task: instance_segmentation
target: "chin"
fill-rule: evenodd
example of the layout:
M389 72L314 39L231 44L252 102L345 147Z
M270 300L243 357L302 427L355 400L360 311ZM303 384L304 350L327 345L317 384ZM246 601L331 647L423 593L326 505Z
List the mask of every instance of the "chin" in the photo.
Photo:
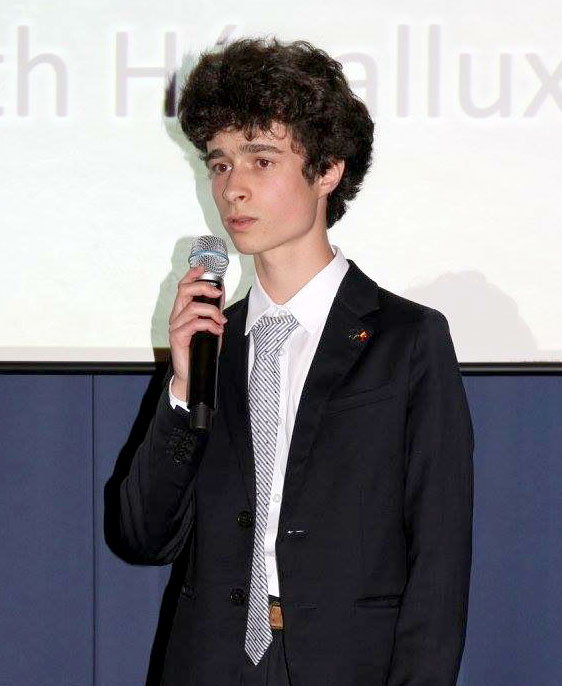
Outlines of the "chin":
M240 254L253 256L263 254L276 249L285 243L282 237L276 237L271 235L266 232L258 234L254 231L228 231L229 235L235 248Z
M238 253L242 255L251 256L255 255L257 251L250 249L252 248L239 247L236 243L234 244Z
M239 253L245 255L253 255L259 252L263 249L259 244L259 241L253 240L251 236L242 232L228 232L234 246Z

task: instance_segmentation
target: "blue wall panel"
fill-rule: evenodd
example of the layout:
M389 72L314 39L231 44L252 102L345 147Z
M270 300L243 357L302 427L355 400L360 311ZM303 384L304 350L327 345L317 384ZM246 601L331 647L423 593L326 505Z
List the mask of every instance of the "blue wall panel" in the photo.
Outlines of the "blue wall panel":
M562 377L475 377L465 379L475 428L475 477L474 550L468 633L463 672L466 684L470 686L557 686L562 683L562 585L559 580L562 562Z
M103 489L118 456L125 463L144 432L160 387L146 375L101 376L1 375L0 380L0 429L2 442L0 520L2 533L0 655L0 683L28 686L153 686L157 681L163 641L152 649L163 591L170 569L134 567L121 561L106 547L103 534ZM475 429L475 482L474 555L467 644L458 686L557 686L562 683L561 646L562 587L559 580L562 563L562 377L495 377L465 378Z
M0 682L7 685L35 686L92 685L93 625L93 528L92 503L91 382L90 377L22 376L0 376L1 495L0 503L1 551Z
M136 432L133 425L139 410L140 400L146 392L150 378L145 376L98 376L94 382L94 429L96 532L96 653L95 686L137 686L144 683L148 670L151 648L155 633L162 594L169 575L169 567L159 569L129 565L117 558L105 545L103 529L103 492L105 483L112 474L117 457L130 438L139 440L147 427L148 417L141 418ZM127 459L127 454L122 454L121 458Z

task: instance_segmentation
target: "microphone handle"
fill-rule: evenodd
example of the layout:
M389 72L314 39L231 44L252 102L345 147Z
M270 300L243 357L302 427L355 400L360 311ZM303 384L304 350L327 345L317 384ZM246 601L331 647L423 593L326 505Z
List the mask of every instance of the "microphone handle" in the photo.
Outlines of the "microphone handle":
M217 385L219 336L206 331L199 331L193 335L190 347L189 382L189 396L188 405L190 412L190 427L195 430L207 432L211 429L213 414L216 407L216 395ZM217 305L217 299L205 296L195 296L194 301ZM220 281L206 281L220 287Z

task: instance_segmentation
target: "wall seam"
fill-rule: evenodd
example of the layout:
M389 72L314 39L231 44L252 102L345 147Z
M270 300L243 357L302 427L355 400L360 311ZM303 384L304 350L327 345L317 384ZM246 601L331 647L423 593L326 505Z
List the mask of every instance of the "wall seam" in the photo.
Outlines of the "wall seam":
M95 401L95 376L91 373L90 378L91 427L91 462L92 466L91 473L92 518L92 614L91 618L92 624L92 686L96 686L97 682L96 668L97 664L97 589L96 585L97 581L97 539L96 534L97 524L96 517L97 513L96 502L96 466L95 462L96 452L96 424Z

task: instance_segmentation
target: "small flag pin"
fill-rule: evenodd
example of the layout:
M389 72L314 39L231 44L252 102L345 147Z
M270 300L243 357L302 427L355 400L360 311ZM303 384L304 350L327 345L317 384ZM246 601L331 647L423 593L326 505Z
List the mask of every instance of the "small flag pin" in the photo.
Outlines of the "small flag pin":
M366 342L371 336L370 332L364 329L354 329L350 332L349 337L351 341L358 344L362 344Z

